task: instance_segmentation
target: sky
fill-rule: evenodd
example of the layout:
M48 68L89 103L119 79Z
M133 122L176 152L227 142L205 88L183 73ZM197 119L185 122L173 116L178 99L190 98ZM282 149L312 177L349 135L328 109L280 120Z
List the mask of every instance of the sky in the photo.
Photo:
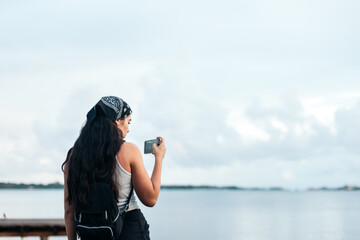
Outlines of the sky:
M86 113L102 96L113 95L123 98L133 109L132 123L126 140L135 143L143 152L143 141L159 136L165 137L167 151L163 166L162 184L181 184L254 187L281 187L292 189L327 186L360 185L360 150L358 140L360 133L360 2L355 0L344 1L336 0L278 0L238 1L232 0L138 1L76 1L14 0L0 2L0 181L7 182L44 183L63 182L63 175L60 168L68 149L73 145L86 119ZM144 163L150 175L154 161L152 155L143 155Z

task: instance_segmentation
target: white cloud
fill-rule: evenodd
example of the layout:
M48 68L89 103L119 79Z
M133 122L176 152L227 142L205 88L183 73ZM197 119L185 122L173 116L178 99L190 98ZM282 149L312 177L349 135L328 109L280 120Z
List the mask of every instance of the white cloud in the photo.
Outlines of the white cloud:
M295 134L299 136L308 136L315 135L316 133L313 129L311 124L304 122L306 123L300 124L302 123L298 124L295 124Z
M40 158L39 160L39 164L45 167L48 166L52 166L50 165L54 162L50 159L48 158Z
M3 137L1 138L0 139L0 144L1 154L6 155L9 153L14 151L15 147L15 146L14 142L10 141L8 141L10 140L4 137ZM4 159L5 158L4 156L0 158L0 161Z
M325 97L319 97L315 98L312 98L302 99L302 102L304 106L304 112L305 116L314 116L319 123L330 128L332 134L336 134L336 129L334 125L335 112L337 111L339 107L338 105L328 104Z
M273 118L270 120L270 124L275 128L279 130L283 133L281 137L283 138L289 130L285 123L275 118Z
M282 173L282 178L285 180L290 181L288 180L293 180L295 177L292 171L293 170L287 169L285 169Z
M250 120L240 111L233 111L229 113L228 117L227 124L235 129L239 133L246 143L250 143L258 141L266 142L270 140L270 135L260 127L255 124Z

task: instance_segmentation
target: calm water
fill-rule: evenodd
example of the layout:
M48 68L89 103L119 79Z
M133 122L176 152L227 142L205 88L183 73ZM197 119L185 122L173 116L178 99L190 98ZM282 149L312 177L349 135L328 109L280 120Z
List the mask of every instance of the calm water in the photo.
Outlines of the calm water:
M266 240L270 239L279 240L299 239L304 240L334 240L342 239L347 240L360 239L360 192L256 192L221 190L163 190L157 204L153 209L142 206L142 210L150 225L150 233L153 240L166 240L205 239L210 240L227 239ZM0 190L0 215L5 212L8 218L63 218L63 190ZM0 240L10 239L14 240L20 238L0 238ZM57 240L64 239L63 237L52 237Z

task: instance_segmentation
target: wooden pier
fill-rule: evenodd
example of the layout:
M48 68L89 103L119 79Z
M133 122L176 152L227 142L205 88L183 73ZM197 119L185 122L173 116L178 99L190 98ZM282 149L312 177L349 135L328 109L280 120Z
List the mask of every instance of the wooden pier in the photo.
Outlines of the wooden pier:
M50 236L65 236L66 234L65 227L65 223L63 219L0 219L0 237L13 236L25 237L30 236L39 236L41 240L48 240Z

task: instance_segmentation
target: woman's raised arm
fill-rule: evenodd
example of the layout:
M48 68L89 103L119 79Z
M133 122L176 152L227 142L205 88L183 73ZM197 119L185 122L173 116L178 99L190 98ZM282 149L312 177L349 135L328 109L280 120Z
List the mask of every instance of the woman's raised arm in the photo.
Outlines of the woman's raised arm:
M119 159L122 158L130 165L133 185L137 195L143 204L149 207L153 207L156 203L159 195L161 184L161 178L162 162L164 158L166 150L165 145L164 139L158 137L161 139L161 143L158 147L155 143L152 149L154 149L153 153L155 157L155 161L153 170L150 178L144 166L142 156L140 151L138 147L131 143L127 142L123 143L118 155Z

